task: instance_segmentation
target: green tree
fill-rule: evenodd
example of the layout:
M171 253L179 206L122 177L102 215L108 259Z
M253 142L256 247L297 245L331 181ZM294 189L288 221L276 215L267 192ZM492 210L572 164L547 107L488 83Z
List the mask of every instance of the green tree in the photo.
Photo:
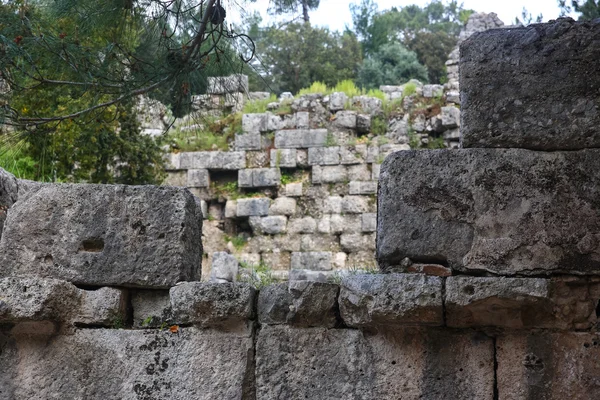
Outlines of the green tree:
M270 5L269 12L273 14L293 13L297 13L300 8L302 11L302 17L303 21L307 23L310 21L309 14L308 15L309 10L314 10L318 8L320 0L271 0Z
M403 83L413 78L423 81L427 81L427 69L419 63L416 54L397 42L384 44L372 57L364 60L359 72L359 77L358 81L360 85L368 89L377 88L381 85L388 84L396 84Z
M258 59L262 60L268 85L275 92L288 91L296 93L301 89L309 86L317 80L333 87L337 82L347 79L355 79L361 57L360 46L355 36L349 33L342 34L323 28L313 27L308 24L298 23L287 24L283 29L273 26L264 30L257 41Z
M579 17L580 20L589 20L593 19L600 18L600 0L558 0L559 7L561 8L561 15L565 15L569 14L573 12L580 14Z

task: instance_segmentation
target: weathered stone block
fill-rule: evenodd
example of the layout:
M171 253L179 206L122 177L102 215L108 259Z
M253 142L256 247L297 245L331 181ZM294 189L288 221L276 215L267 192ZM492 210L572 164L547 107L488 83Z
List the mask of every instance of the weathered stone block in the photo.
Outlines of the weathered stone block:
M265 252L261 253L261 260L273 270L276 271L289 271L290 267L291 257L291 253L286 251L275 251L273 252Z
M237 201L235 200L227 200L225 204L224 213L224 217L227 218L233 218L237 217Z
M349 233L345 233L340 236L340 244L343 251L350 252L356 252L368 250L375 250L375 235L373 234Z
M356 233L361 231L361 217L358 215L346 215L332 214L330 218L330 228L332 233Z
M349 195L362 195L377 194L377 181L351 181L349 184Z
M339 111L344 109L346 104L348 101L348 97L345 93L341 92L333 92L329 97L329 110L335 112Z
M285 185L285 195L288 196L293 197L297 197L302 196L302 192L303 186L301 182L297 182L295 183L290 183Z
M341 316L346 324L353 327L378 326L419 325L438 326L443 325L442 278L411 274L390 274L386 275L368 274L347 276L342 280L339 300Z
M209 187L210 183L209 174L207 169L189 169L187 172L187 187Z
M226 252L215 252L212 256L211 270L210 281L222 283L227 282L236 282L239 269L239 262L234 256ZM249 217L252 218L261 218L259 217Z
M359 108L372 116L381 114L383 111L383 104L382 100L374 97L364 96L356 96L351 99L351 105Z
M192 323L204 327L230 327L237 324L244 326L250 319L254 318L254 305L256 293L254 288L244 283L219 283L185 282L170 289L170 301L175 320L179 323Z
M308 148L308 165L335 165L340 164L340 147L336 146L330 147L324 147Z
M315 219L311 217L302 217L304 218L290 219L289 224L289 229L290 233L315 233L317 225Z
M337 298L339 291L339 286L332 284L304 281L291 281L289 282L268 286L260 291L258 299L258 316L260 324L273 325L286 324L301 327L319 327L334 328L337 323Z
M158 328L167 324L175 324L172 313L169 294L169 290L133 290L130 296L131 306L133 310L133 328Z
M303 329L286 326L267 326L260 330L257 343L256 358L257 399L415 399L493 400L494 396L494 351L492 339L480 334L447 332L430 329L426 330L408 329L373 332L368 335L359 330L312 328Z
M353 146L341 146L339 149L340 156L340 160L341 164L364 164L367 157L367 145L363 144Z
M312 169L312 183L315 184L333 183L344 182L348 181L348 172L346 167L341 165L331 166L319 166L315 165Z
M242 169L238 171L238 187L241 188L249 188L253 187L253 173L254 169Z
M371 179L378 182L380 174L380 169L381 165L379 164L372 164L372 170Z
M207 93L212 94L248 93L248 76L241 74L233 74L233 75L221 77L208 77L208 84Z
M348 181L369 181L371 178L371 172L366 164L359 164L357 165L352 165L348 166Z
M287 215L285 216L293 215L296 211L296 205L297 203L295 199L288 197L277 197L273 202L270 207L269 212L270 215Z
M331 231L331 219L330 215L323 215L322 217L317 220L317 232L329 234Z
M338 196L329 196L324 200L323 207L323 213L330 214L340 214L342 211L342 197Z
M467 270L485 270L500 274L530 274L566 272L580 274L600 274L600 239L595 232L600 232L600 150L543 153L519 149L465 149L424 152L413 151L397 153L389 157L383 165L380 180L378 223L378 262L384 269L397 264L406 257L419 261L445 261L452 269Z
M377 221L377 217L376 213L365 213L361 215L361 228L362 232L374 232L376 231Z
M283 216L269 216L263 217L255 216L251 216L249 219L250 226L255 234L269 234L269 235L285 233L287 229L287 217ZM291 223L290 226L290 231L293 233L291 230Z
M270 166L273 168L296 168L297 164L297 149L270 149Z
M269 211L269 207L271 202L269 198L247 198L243 199L237 199L237 217L258 216L267 216Z
M331 270L331 264L332 252L323 251L325 252L293 252L291 260L291 269L303 269L319 271L327 271Z
M32 276L57 278L78 284L99 286L108 285L150 287L168 287L185 280L195 280L200 278L202 216L197 215L198 211L193 195L186 190L170 187L70 184L57 185L44 185L36 192L13 205L7 219L0 245L0 276Z
M597 39L600 32L600 22L576 22L570 19L561 19L549 23L532 25L520 28L491 30L475 34L461 44L460 80L462 119L463 147L516 147L543 150L581 149L588 147L600 147L600 103L598 99L600 76L597 72L597 61L600 57L600 44Z
M235 150L241 151L248 150L260 150L263 148L262 144L262 139L260 133L256 132L252 132L254 133L235 134L234 146ZM247 115L245 113L244 117Z
M126 319L127 295L125 291L121 289L109 287L103 287L97 290L80 290L81 296L81 302L79 308L73 316L72 321L75 325L116 327L123 325Z
M430 98L437 97L441 97L443 94L443 85L435 84L427 84L423 86L423 97Z
M350 129L356 129L357 121L357 115L356 111L340 111L335 114L335 117L333 121L333 125L341 128Z
M460 127L460 111L457 107L451 106L441 107L441 123L443 130L445 130Z
M367 157L366 162L369 163L379 163L379 146L375 145L369 145L367 149Z
M301 148L320 147L325 146L327 139L327 129L298 129L296 130L281 130L275 132L275 148Z
M270 163L270 159L268 151L246 151L246 166L251 169L269 167Z
M266 113L252 113L248 114L242 114L242 131L246 134L250 134L255 137L258 136L258 143L260 146L260 133L266 131L267 117ZM258 149L251 147L249 148L241 148L238 150L247 150ZM244 135L236 135L236 148L238 145L237 136L246 136Z
M371 120L371 115L359 114L357 115L356 124L356 131L360 134L367 134L370 132L372 123Z
M550 399L575 399L582 400L594 398L598 392L598 376L600 376L600 366L598 362L600 355L600 339L597 333L575 332L564 333L537 332L530 334L512 334L498 337L496 342L497 360L498 399L523 399L527 398Z
M18 190L17 179L11 174L0 168L0 237L2 236L2 232L4 223L8 209L12 206L17 199L17 194Z
M362 196L345 196L342 200L342 213L353 214L357 214L364 213L369 211L369 198Z
M300 251L340 251L340 245L338 237L334 235L307 234L306 234L301 235L301 242Z
M246 155L244 151L234 151L230 152L226 151L200 151L198 152L188 152L180 153L180 169L198 169L221 170L238 170L246 167Z
M279 168L261 168L257 169L253 169L253 187L269 187L278 186L281 180L281 176Z
M217 330L202 330L191 327L178 329L176 335L167 330L80 329L73 334L54 337L50 340L34 340L24 335L9 337L0 334L3 350L0 356L0 392L3 398L14 400L76 398L95 400L126 400L170 398L189 399L200 399L212 397L222 399L244 399L250 391L253 340L247 332L225 332Z

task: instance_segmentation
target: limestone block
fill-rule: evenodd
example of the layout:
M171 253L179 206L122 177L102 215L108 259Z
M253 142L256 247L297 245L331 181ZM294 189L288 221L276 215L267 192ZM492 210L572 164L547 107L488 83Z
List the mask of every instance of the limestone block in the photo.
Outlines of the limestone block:
M169 153L164 157L165 163L165 168L167 171L172 170L176 170L180 169L180 153Z
M375 145L369 145L367 149L367 155L366 162L369 163L375 163L379 164L380 163L379 158L379 146Z
M180 281L200 279L201 245L201 227L202 217L197 215L197 206L193 196L188 190L170 187L78 184L43 185L36 193L14 204L6 221L0 245L0 276L31 276L55 278L83 285L103 286L108 285L164 288L171 286Z
M407 144L386 144L380 146L380 159L386 160L385 159L391 154L397 152L405 151L410 150L410 146Z
M302 192L303 186L301 182L296 182L294 183L289 183L285 185L285 195L288 196L293 197L297 197L302 196Z
M231 326L237 324L244 326L248 320L254 318L254 304L256 293L254 288L244 283L219 283L187 282L170 288L170 300L175 320L179 323L190 323L205 327Z
M342 233L356 233L361 231L361 216L356 214L352 215L348 215L332 214L330 218L330 225L331 233L335 234Z
M290 233L314 233L316 230L317 224L314 218L310 217L305 217L301 218L291 218L289 222L289 229Z
M270 166L270 160L269 153L265 151L246 151L246 164L247 168L262 168Z
M72 318L72 322L77 325L98 326L114 327L123 324L126 318L127 298L126 292L122 289L109 287L103 287L97 290L80 290L81 296L81 301L80 306L76 313Z
M322 217L317 220L317 232L329 234L331 231L331 216L329 215L323 215Z
M404 118L400 119L393 119L389 121L388 127L386 132L385 137L391 140L395 144L405 144L409 142L408 131L409 133L409 123L408 118Z
M242 253L239 255L239 259L240 263L247 264L245 265L255 266L259 264L261 260L261 258L260 254L256 253Z
M341 165L334 166L314 166L312 169L312 184L322 184L344 182L348 181L348 172L347 168Z
M368 250L375 250L375 234L346 233L345 233L340 236L340 244L343 251L348 252L356 252Z
M269 234L269 235L286 233L287 229L287 217L277 215L279 216L268 216L264 217L254 216L249 217L249 222L250 226L255 234ZM290 232L295 233L291 230L292 226L290 222Z
M308 163L308 151L305 149L297 149L297 166L300 167L304 168L309 166Z
M303 148L320 147L325 146L327 139L327 129L296 129L294 130L280 130L275 132L275 148Z
M378 262L385 270L407 257L415 260L444 261L453 269L488 271L499 274L530 274L551 273L600 274L600 242L596 232L600 232L600 150L591 149L573 152L537 152L520 149L466 149L425 152L412 151L397 153L389 157L384 164L380 180L378 227Z
M335 165L340 164L340 146L334 146L328 147L308 148L308 165Z
M262 235L250 237L248 241L247 248L248 251L259 253L268 249L272 251L300 251L300 244L301 240L299 235L295 234L284 234L286 235L264 236Z
M361 274L346 277L342 280L339 300L341 316L347 325L353 327L417 325L438 326L443 325L442 278L413 274Z
M131 306L133 310L133 328L158 328L167 324L175 324L173 317L168 290L135 290L130 294Z
M497 337L497 361L498 399L521 399L534 397L541 399L573 399L582 400L595 398L598 391L598 376L600 376L600 366L598 362L600 355L600 338L597 333L577 332L554 333L550 332L536 332L532 334L512 334Z
M340 160L341 164L364 164L367 157L367 147L364 143L352 146L340 146Z
M379 180L381 164L372 164L371 169L372 167L371 174L371 179L375 181L377 181Z
M366 96L356 96L351 99L350 103L353 107L357 107L371 116L380 115L383 111L383 104L382 100L374 97Z
M440 97L443 95L443 85L435 84L427 84L423 85L423 97L429 98Z
M357 115L356 124L356 129L358 133L362 134L366 134L370 132L372 123L371 122L371 115L359 114Z
M0 168L0 237L1 239L3 227L6 216L8 210L17 199L17 195L18 189L17 179L11 174Z
M344 109L346 104L348 101L348 97L345 93L341 92L334 92L336 93L332 93L329 97L329 110L333 112L336 112Z
M270 166L273 168L296 168L297 164L297 149L270 149Z
M377 214L375 213L363 213L361 216L361 228L362 232L374 232L376 231L377 221Z
M263 148L262 143L262 139L260 134L257 130L257 132L246 133L242 134L235 134L234 145L235 150L241 151L246 150L260 150ZM248 114L244 114L245 118Z
M318 271L327 271L331 270L331 264L332 252L323 251L321 252L293 252L291 260L291 269L304 269Z
M445 130L460 127L460 111L457 107L451 106L441 107L441 123L443 130Z
M294 113L293 118L295 127L299 129L307 129L310 127L309 116L309 112L303 111L305 112L298 112Z
M295 281L306 281L315 282L328 283L333 276L333 273L330 271L317 271L302 269L293 269L289 271L288 278L290 282Z
M207 94L220 94L243 93L248 93L248 76L241 74L233 74L233 75L222 77L208 77L208 83Z
M177 171L175 172L171 171L167 171L165 180L162 184L168 186L183 187L187 187L187 171Z
M201 215L203 219L207 219L208 217L208 206L207 202L203 200L199 200L200 205L199 206ZM198 203L198 199L199 198L195 197L196 203Z
M484 335L470 332L462 333L430 329L424 330L409 328L393 331L382 331L366 334L359 330L316 328L297 328L282 325L278 326L267 326L260 330L256 346L256 371L257 399L413 399L494 400L494 349L492 339Z
M356 129L357 123L357 111L340 111L335 114L335 117L333 121L333 125L337 127L348 129Z
M349 184L349 195L362 195L377 194L377 181L350 181Z
M234 256L226 252L214 252L212 256L210 282L236 282L239 270L239 262ZM249 217L253 219L257 217Z
M328 213L335 214L340 214L342 211L342 197L340 196L329 196L324 200L323 207L323 213L330 214Z
M269 212L270 215L287 215L285 216L293 215L296 211L296 200L292 198L288 197L277 197L273 202L270 207Z
M339 270L343 270L346 268L347 254L344 252L338 252L333 255L332 263L334 269Z
M340 246L339 239L333 235L311 234L305 234L301 236L301 242L300 251L340 251Z
M264 216L268 215L270 203L271 202L269 198L245 198L237 200L237 217L258 216Z
M207 169L187 169L187 187L209 187L210 183L209 174Z
M35 340L23 335L0 339L6 348L0 356L0 380L3 384L0 389L3 398L14 400L76 398L93 400L175 399L244 399L251 390L249 383L253 339L247 332L229 332L180 327L175 334L168 330L79 329L72 335L55 336L50 340Z
M238 171L238 187L241 188L249 188L253 187L253 173L254 169L242 169Z
M238 170L246 167L246 156L244 151L201 151L197 152L188 152L180 153L180 169L198 169L221 170Z
M242 131L246 134L250 134L251 136L258 137L258 145L260 145L260 132L266 131L266 114L262 113L253 113L249 114L242 114ZM238 150L248 150L259 149L251 146L248 148L241 148ZM238 146L238 136L247 136L245 135L236 135L236 150ZM240 142L240 146L244 143Z
M352 165L348 166L348 181L367 181L371 179L371 172L366 164L359 164L357 165Z
M257 306L259 323L266 325L278 325L285 324L300 327L319 327L334 328L338 322L336 317L338 313L337 298L340 286L332 284L306 281L290 281L290 282L267 286L260 291Z
M271 132L284 128L284 122L280 115L275 115L267 111L266 116L266 131L264 132Z
M342 200L342 213L349 214L359 214L369 212L369 198L364 196L344 196Z
M571 19L560 19L549 23L511 29L492 30L475 34L462 43L460 62L460 91L462 114L463 147L515 147L542 150L555 150L578 149L600 146L600 115L597 89L600 85L600 76L597 72L597 61L600 57L600 44L597 39L600 34L600 22L576 22ZM507 90L497 90L502 87Z
M236 218L237 216L237 201L235 200L227 200L225 204L224 215L225 218Z
M257 169L253 169L253 187L267 187L278 186L281 180L281 176L279 168L261 168Z
M291 253L286 251L278 251L274 252L265 252L261 253L261 261L275 271L280 271L284 270L286 271L290 269Z
M373 272L378 270L378 266L375 257L375 251L361 251L357 252L349 253L347 258L346 265L347 269L356 271Z

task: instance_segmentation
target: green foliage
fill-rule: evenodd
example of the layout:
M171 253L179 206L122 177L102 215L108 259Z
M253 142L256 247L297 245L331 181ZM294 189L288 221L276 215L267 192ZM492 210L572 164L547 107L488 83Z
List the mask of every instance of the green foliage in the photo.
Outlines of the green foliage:
M301 8L302 12L302 17L304 22L309 23L309 18L308 11L313 10L318 8L320 0L271 0L270 5L268 10L270 14L278 15L288 13L297 13Z
M419 63L416 54L397 42L391 42L380 47L380 50L372 55L372 57L365 59L359 71L359 82L362 86L370 89L377 88L382 85L408 81L410 79L417 79L421 81L427 81L427 69Z
M446 148L446 144L443 137L432 138L430 137L426 147L428 149L442 149Z
M111 325L113 329L123 329L125 326L123 319L120 315L113 316L113 317L111 321Z
M579 16L579 20L592 20L600 17L600 0L558 0L558 4L561 10L561 16L567 15L573 12L580 14Z
M267 111L267 105L270 103L277 102L277 95L271 94L269 98L261 100L255 100L246 102L243 109L243 114L259 113L263 113Z
M227 242L231 242L236 250L240 250L244 248L246 246L247 242L247 238L243 235L239 235L231 237L232 236L225 235L225 241Z
M325 143L325 146L328 147L336 146L337 144L336 138L335 137L332 132L328 132L327 135Z
M386 97L384 92L378 89L369 89L366 94L367 96L377 98L384 102L386 101Z
M211 184L211 192L216 196L234 200L242 196L238 189L238 184L236 181L221 183L212 181Z
M348 97L352 97L357 96L364 94L364 91L358 88L352 80L344 80L337 83L334 88L332 92L341 92L345 93Z
M273 276L271 267L261 261L258 265L250 264L244 262L240 262L240 266L242 270L238 276L238 281L247 283L259 290L263 288L276 282L276 280Z
M376 135L384 135L387 131L388 126L388 122L387 119L381 116L377 116L372 118L371 123L371 132Z
M408 82L404 85L403 90L403 96L405 97L410 96L416 93L417 85L413 82Z
M321 82L317 81L312 83L309 87L305 88L299 90L297 96L301 96L311 94L319 94L326 95L330 93L331 93L331 91L327 86L327 85Z
M204 117L199 120L193 119L186 125L177 127L168 134L166 140L170 142L171 146L181 151L200 151L221 150L225 151L229 149L229 142L233 140L235 133L242 133L242 113L229 114L226 118Z
M22 145L18 147L10 148L0 151L0 167L19 178L20 179L27 179L34 180L38 175L38 164L34 159L26 155ZM50 177L44 177L46 178L41 180L50 180Z

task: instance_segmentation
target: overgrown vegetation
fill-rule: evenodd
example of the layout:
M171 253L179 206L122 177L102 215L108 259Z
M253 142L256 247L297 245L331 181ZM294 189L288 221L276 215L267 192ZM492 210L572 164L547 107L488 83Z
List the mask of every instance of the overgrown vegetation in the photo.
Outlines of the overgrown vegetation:
M241 269L237 278L238 281L247 283L259 290L264 287L276 283L276 280L272 273L272 268L262 261L258 265L240 262Z

